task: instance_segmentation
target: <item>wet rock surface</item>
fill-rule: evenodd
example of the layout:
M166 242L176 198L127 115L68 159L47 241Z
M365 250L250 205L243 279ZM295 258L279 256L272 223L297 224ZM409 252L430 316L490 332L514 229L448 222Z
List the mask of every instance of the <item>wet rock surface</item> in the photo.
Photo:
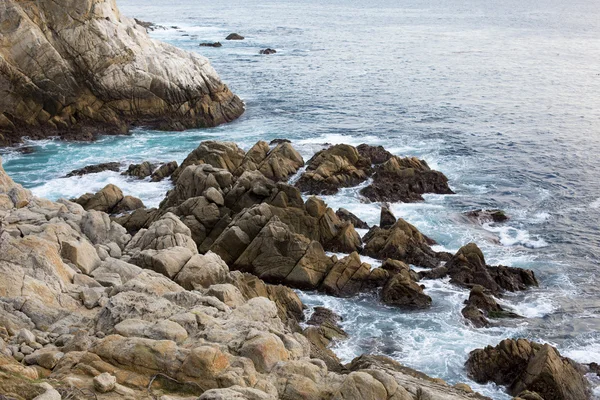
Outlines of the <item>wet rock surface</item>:
M588 399L590 395L589 384L583 375L584 367L571 360L561 356L556 349L547 344L541 344L521 339L516 340L506 339L501 342L495 347L489 346L484 349L477 349L470 353L466 366L468 373L476 382L483 383L491 381L501 385L506 385L510 394L517 396L526 391L527 396L535 398L535 394L544 399L559 400L579 400Z
M80 176L88 174L99 173L99 172L108 171L119 172L121 165L117 162L108 162L110 163L105 163L87 166L80 169L73 170L64 177Z

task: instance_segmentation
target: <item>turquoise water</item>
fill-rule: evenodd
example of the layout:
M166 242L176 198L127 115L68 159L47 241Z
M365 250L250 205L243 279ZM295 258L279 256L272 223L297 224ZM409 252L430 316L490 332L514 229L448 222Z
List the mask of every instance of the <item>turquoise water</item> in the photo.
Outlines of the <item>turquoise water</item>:
M346 361L365 351L381 352L449 382L468 381L462 367L469 351L509 336L523 336L552 343L564 353L582 362L600 361L600 314L598 263L600 256L600 161L600 9L595 1L461 1L336 1L325 4L315 1L230 1L225 4L187 0L170 2L117 0L123 14L167 26L151 36L209 57L219 74L246 103L247 111L238 121L213 129L178 132L133 131L132 136L108 137L86 144L47 141L32 143L34 154L10 153L3 155L6 171L37 194L51 198L70 197L102 188L108 182L118 184L125 193L141 197L148 206L158 205L170 184L131 180L111 172L66 179L60 178L73 169L100 162L121 161L124 167L133 162L181 160L204 139L233 140L246 149L257 141L283 137L291 139L306 159L326 143L381 144L397 155L417 155L448 176L455 196L428 196L423 204L393 204L393 210L452 252L472 240L481 246L489 263L531 268L537 273L543 287L523 294L507 296L503 301L527 318L514 325L478 330L465 326L460 315L461 303L469 294L442 281L427 283L427 291L435 301L431 310L407 313L384 307L369 296L341 300L303 292L307 304L324 304L343 314L351 338L335 348ZM355 188L325 198L333 208L344 206L371 224L378 222L379 205L362 203ZM484 207L504 208L512 219L503 226L474 226L460 217L462 211ZM497 387L472 385L495 399L509 398ZM228 42L223 38L234 31L247 37L243 42ZM222 48L198 47L204 41L222 41ZM260 56L259 50L268 47L278 49L276 55Z

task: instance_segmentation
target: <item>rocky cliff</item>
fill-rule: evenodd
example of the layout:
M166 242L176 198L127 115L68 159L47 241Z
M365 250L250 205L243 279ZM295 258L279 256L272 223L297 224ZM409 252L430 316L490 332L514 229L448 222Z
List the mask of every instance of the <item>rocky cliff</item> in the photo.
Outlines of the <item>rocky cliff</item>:
M0 145L13 144L25 135L35 138L59 135L67 138L88 139L96 132L123 133L132 125L143 125L161 129L178 129L213 126L233 120L243 113L243 103L220 80L206 58L151 39L144 28L131 19L121 15L114 0L45 0L31 1L5 0L0 3Z

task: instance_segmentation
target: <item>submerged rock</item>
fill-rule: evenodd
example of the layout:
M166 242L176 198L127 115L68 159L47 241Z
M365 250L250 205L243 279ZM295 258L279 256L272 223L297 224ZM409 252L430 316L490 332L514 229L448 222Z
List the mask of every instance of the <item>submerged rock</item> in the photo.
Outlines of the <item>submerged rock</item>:
M120 175L136 177L139 179L142 179L152 175L153 171L157 168L157 166L147 161L145 161L140 164L133 164L129 165L128 169Z
M120 168L120 163L116 162L111 162L107 163L103 163L94 165L90 165L82 168L74 170L67 174L65 177L81 176L83 175L97 173L107 171L119 172Z
M463 214L470 219L480 223L496 222L498 223L507 221L509 218L503 210L495 209L484 210L479 208L478 210L468 211Z
M259 54L266 55L274 54L278 52L274 49L268 48L267 49L263 49L259 51Z
M64 138L89 140L97 133L126 133L130 125L142 125L162 129L179 129L214 126L233 120L244 112L243 103L220 80L206 58L151 39L144 27L120 14L114 1L70 0L25 2L7 0L0 17L4 45L0 51L0 100L0 146L18 143L23 135L33 139L59 135ZM29 51L20 51L25 45Z
M477 382L483 384L491 381L500 385L506 385L510 394L517 396L525 390L539 394L545 400L584 400L589 398L589 384L583 375L584 367L569 359L561 356L557 350L548 344L540 344L522 339L505 339L495 347L490 346L472 351L466 363L466 367L470 377Z
M496 319L501 318L519 318L520 316L514 313L505 310L496 302L492 296L486 293L484 288L479 285L475 285L471 290L468 300L465 302L466 306L461 311L462 315L468 320L472 322L475 327L486 327L490 325L488 318Z
M219 42L213 42L211 43L200 43L199 46L202 47L216 47L214 48L222 47L222 44Z
M246 39L242 36L236 33L230 33L226 38L226 40L243 40Z

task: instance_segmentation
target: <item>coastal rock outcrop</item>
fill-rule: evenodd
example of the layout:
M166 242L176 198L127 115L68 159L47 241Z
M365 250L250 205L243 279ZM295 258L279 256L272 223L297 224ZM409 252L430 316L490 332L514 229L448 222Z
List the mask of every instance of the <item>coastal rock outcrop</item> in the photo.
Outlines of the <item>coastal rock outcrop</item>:
M521 339L515 340L506 338L495 347L489 346L483 349L477 349L470 353L466 366L468 372L471 378L480 383L493 382L500 385L506 385L510 394L517 396L524 391L536 393L543 399L552 400L584 400L589 398L589 384L584 376L585 368L572 360L561 356L557 350L548 344L541 344Z
M110 399L152 399L168 393L175 397L270 399L388 399L417 400L425 396L455 400L479 398L381 357L341 366L328 345L347 336L333 314L316 310L304 331L300 328L304 307L297 294L287 287L271 285L252 275L227 268L233 263L295 282L320 282L327 278L322 271L337 271L327 285L342 293L354 293L363 278L383 284L382 279L406 268L399 262L386 262L386 268L369 269L355 254L345 260L326 256L320 243L296 232L272 211L294 208L313 218L327 214L325 204L315 200L290 207L279 207L262 202L238 213L212 247L222 251L200 255L191 230L178 215L164 209L132 237L103 211L89 210L67 200L52 202L34 197L0 171L0 192L9 198L0 209L0 361L0 392L17 398L86 396ZM177 211L185 202L205 200L199 209L203 210L211 204L223 208L215 193L205 193L170 208Z
M414 157L401 158L394 156L376 167L372 184L361 190L361 194L372 201L399 202L414 202L423 200L422 194L428 193L449 194L455 193L449 188L447 176L438 171L432 170L424 160L420 160Z
M471 290L468 300L465 302L465 306L461 311L462 315L476 327L486 327L490 325L488 318L496 319L503 318L519 318L519 315L506 310L498 304L492 296L486 292L486 291L481 285L475 285Z
M125 133L131 125L142 125L163 129L179 129L214 126L233 120L244 112L243 102L223 84L207 59L160 42L150 39L145 28L120 13L114 0L42 0L34 2L8 0L3 3L0 18L2 33L0 40L0 145L9 145L19 142L22 136L37 138L60 135L69 139L91 139L95 133Z

